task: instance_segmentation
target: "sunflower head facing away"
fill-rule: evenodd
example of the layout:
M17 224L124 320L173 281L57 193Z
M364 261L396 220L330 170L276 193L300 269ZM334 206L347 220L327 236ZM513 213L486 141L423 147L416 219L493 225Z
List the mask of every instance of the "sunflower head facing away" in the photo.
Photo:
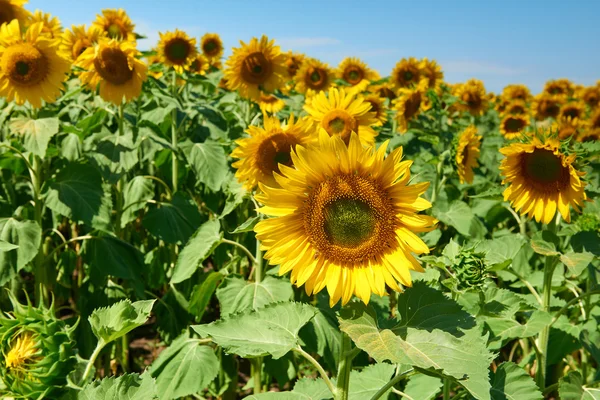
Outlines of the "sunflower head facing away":
M101 41L98 45L88 48L79 58L76 65L87 71L80 74L80 80L92 90L96 90L99 85L100 91L100 96L105 100L118 105L122 104L123 100L130 101L141 94L143 82L147 79L147 65L137 58L140 54L134 43L126 41L118 41L113 39Z
M26 24L27 20L30 16L30 12L25 9L24 6L30 0L0 0L0 26L7 22L7 24L17 19L22 26Z
M306 94L306 96L312 96L322 91L326 91L330 88L334 81L334 75L329 66L315 59L305 59L302 64L295 77L296 85L296 89L298 92Z
M361 142L366 145L373 145L377 132L371 127L378 122L375 117L375 113L371 111L371 103L367 102L362 96L346 92L344 89L330 88L328 92L320 92L313 97L305 104L304 109L309 115L308 117L319 130L331 136L340 136L345 143L348 143L352 132L357 133Z
M290 50L286 55L285 65L287 72L287 76L288 80L294 79L304 60L304 55L300 53L294 53Z
M464 130L457 138L457 142L455 148L456 153L454 159L459 179L461 183L472 183L474 176L473 169L479 166L478 162L482 137L477 134L477 129L473 124Z
M455 105L459 111L465 111L477 116L482 114L488 107L486 92L483 82L476 79L471 79L465 83L456 85L453 89L453 94L460 100Z
M197 54L196 43L195 38L191 38L184 32L177 29L173 32L159 33L160 39L158 46L157 51L162 63L168 67L173 67L178 73L182 73L186 70L189 70L192 63L195 59Z
M396 111L396 119L398 123L397 128L399 133L403 133L407 132L409 122L414 119L423 111L427 108L427 102L425 102L427 86L427 81L421 81L417 87L406 89L400 89L398 92L398 96L394 102L394 108Z
M264 205L260 212L275 217L260 222L254 227L266 257L272 265L280 264L279 275L291 272L291 281L298 286L303 286L309 295L327 288L332 306L341 300L343 306L355 295L368 304L372 292L384 296L387 286L396 291L402 290L399 285L412 286L410 270L424 271L413 254L429 253L429 248L415 233L433 230L437 221L431 217L417 213L431 207L429 202L420 197L429 186L428 182L409 185L411 161L402 161L402 147L398 148L385 158L387 142L378 149L364 147L356 134L352 134L347 145L338 135L330 136L321 131L318 146L307 147L297 146L291 157L295 168L281 166L281 173L275 176L281 188L274 188L261 185L262 193L255 198Z
M393 69L391 75L391 82L396 89L409 88L416 86L423 78L422 64L414 57L400 60Z
M339 65L337 71L337 77L345 81L353 87L357 87L361 86L361 91L365 89L369 85L370 81L377 80L379 79L379 75L358 58L349 57L344 59Z
M560 111L561 107L564 102L564 97L555 95L550 95L546 93L541 93L536 96L533 101L531 105L531 110L533 115L536 120L540 121L544 120L548 118L557 118Z
M261 91L272 92L283 87L285 81L286 69L284 64L285 60L285 55L280 51L280 47L275 45L273 40L269 40L267 36L263 35L260 39L252 38L248 44L240 41L241 46L238 48L233 48L233 54L227 59L226 64L225 76L228 80L231 90L237 90L242 97L259 100Z
M24 104L27 100L34 108L41 108L42 100L50 103L55 101L60 94L63 82L66 78L70 68L70 63L59 54L59 42L42 35L43 23L36 23L30 26L23 35L18 20L14 20L9 24L5 24L0 27L0 96L6 97L8 101L14 101L18 104Z
M558 139L534 136L528 143L514 143L499 150L505 157L500 166L500 170L504 178L502 183L510 185L504 191L504 201L509 201L514 209L524 215L535 218L536 221L547 224L551 222L558 210L565 221L570 222L570 207L579 212L587 197L584 191L585 183L579 178L585 174L576 170L573 165L575 155L568 156L562 153Z
M525 115L506 115L500 123L500 132L506 139L511 140L518 138L523 136L525 130L529 125L529 118Z
M66 29L62 35L62 41L60 47L61 52L64 57L72 61L76 61L79 57L86 49L95 45L105 36L105 32L93 26L88 29L87 30L85 25L79 25L77 26L73 25L71 29Z
M53 17L51 14L42 12L41 10L36 10L32 16L28 19L27 23L27 27L35 23L42 23L43 27L42 31L42 35L48 36L49 38L54 39L61 38L63 31L63 29L60 21L57 17Z
M210 60L214 59L218 60L223 56L224 48L223 43L219 35L215 33L205 33L200 40L200 49L204 56Z
M125 40L135 42L136 38L134 31L135 26L130 18L123 9L103 9L102 14L98 14L95 21L93 22L93 26L97 27L106 34L109 38L119 40Z
M246 131L250 137L236 140L238 147L232 152L231 156L239 160L231 164L237 169L236 174L238 181L242 183L247 190L253 190L259 182L272 187L278 186L273 173L280 173L282 166L293 167L291 153L297 145L307 146L315 141L305 121L295 120L292 114L286 124L282 124L276 117L264 117L264 128L256 126L250 126Z

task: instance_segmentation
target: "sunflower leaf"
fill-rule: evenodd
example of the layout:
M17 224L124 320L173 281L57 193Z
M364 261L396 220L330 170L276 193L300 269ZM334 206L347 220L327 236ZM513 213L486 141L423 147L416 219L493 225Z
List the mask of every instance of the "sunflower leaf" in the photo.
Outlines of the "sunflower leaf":
M492 387L490 392L492 400L541 400L543 397L536 384L529 374L519 366L511 362L504 362L499 366L495 372L491 373L491 377Z
M191 149L188 156L188 161L196 175L198 182L203 184L214 192L219 191L227 175L228 170L226 154L222 146L215 142L210 140L203 143L195 143Z
M155 380L147 373L141 375L135 374L129 374L116 377L111 377L96 381L85 386L77 395L77 400L118 400L122 399L135 400L153 400L158 399Z
M579 371L571 371L570 373L559 380L559 395L561 400L600 400L600 389L588 388L584 386L584 381Z
M155 300L139 301L133 303L129 300L123 300L109 307L97 309L92 313L88 320L96 337L105 344L107 344L121 337L137 327L143 325L149 317Z
M59 118L27 119L20 118L10 121L10 127L12 131L20 135L24 136L24 147L32 153L42 158L44 158L49 143L51 138L59 132Z

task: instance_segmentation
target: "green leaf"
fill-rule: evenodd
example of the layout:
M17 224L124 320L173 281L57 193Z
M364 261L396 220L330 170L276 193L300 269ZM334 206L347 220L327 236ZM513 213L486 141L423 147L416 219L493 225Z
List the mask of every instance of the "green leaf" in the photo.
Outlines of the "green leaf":
M102 185L102 178L99 172L92 166L88 164L76 163L69 163L67 167L60 171L51 183L46 195L45 203L49 208L58 213L76 221L82 221L87 224L92 224L93 220L101 217L101 211L104 193Z
M84 387L77 395L77 400L154 400L158 399L155 381L148 373L142 375L134 374L129 374L116 377L111 377L96 381Z
M438 378L422 374L418 374L410 377L403 392L415 400L434 400L442 390L443 382L440 378Z
M228 276L221 284L216 293L218 299L221 307L221 317L225 318L230 315L242 312L248 310L256 310L268 304L283 301L289 301L293 299L294 293L289 281L270 276L266 276L260 283L254 282L248 282L239 276Z
M136 219L136 212L144 208L147 200L153 199L155 191L155 186L153 181L142 176L137 176L128 182L123 192L124 203L123 206L123 211L120 223L122 228L132 221Z
M464 201L453 201L448 207L448 209L443 210L439 207L434 206L433 212L436 217L445 224L453 227L461 234L469 237L471 226L475 217L470 207Z
M228 173L228 168L226 154L222 146L213 141L209 140L203 143L195 143L191 149L188 156L188 161L194 171L199 182L205 185L214 192L219 191Z
M76 134L68 133L61 142L60 151L61 156L69 161L74 162L81 158L83 151L82 144L80 138Z
M260 220L260 216L254 216L256 217L251 217L249 218L243 223L233 231L229 233L234 234L240 233L253 231L253 230L255 226Z
M569 252L560 256L560 260L568 269L571 274L575 276L579 276L586 268L589 264L594 258L594 254L587 252L577 253L573 252Z
M170 400L198 393L205 389L217 375L220 367L219 362L211 347L200 344L200 340L189 338L187 333L178 338L165 350L159 356L150 367L150 373L156 380L157 391L160 399Z
M242 357L258 357L270 354L276 359L281 357L299 344L299 331L315 314L314 308L310 305L299 303L278 303L272 305L268 305L256 311L233 315L229 319L204 325L196 325L192 327L201 337L209 337L228 352L240 355Z
M577 371L568 372L570 373L559 380L559 395L561 400L600 400L600 389L588 388L584 386L581 374Z
M143 226L154 236L168 243L179 244L187 243L190 238L203 222L197 206L182 192L177 192L170 203L163 202L157 207L150 209L143 219Z
M542 400L543 397L535 382L527 372L517 365L511 362L504 362L498 366L497 370L491 373L491 381L492 387L490 392L492 400Z
M190 296L189 309L190 313L194 315L197 321L200 322L208 305L217 287L223 278L223 274L214 271L204 275L203 276L202 284L195 285Z
M200 227L186 245L179 256L172 275L171 283L180 283L190 278L206 258L211 255L215 248L219 245L222 238L222 234L220 230L220 222L217 220L210 220L201 225Z
M112 236L104 235L87 240L84 246L86 258L92 268L92 274L97 274L97 276L114 276L120 278L127 279L142 285L141 275L145 265L140 251L130 244Z
M505 316L493 317L481 316L480 319L486 323L493 335L492 339L504 340L518 338L525 338L535 336L545 328L552 320L552 316L547 312L540 310L536 310L531 315L523 324L519 322L511 316Z
M352 371L350 375L349 392L349 400L360 400L369 399L391 380L395 370L395 366L385 363L379 363L381 364L369 365L361 371ZM392 388L382 395L381 399L386 399Z
M253 395L245 397L245 400L327 400L332 399L333 396L325 383L322 379L317 379L303 378L298 380L292 391L286 392L270 392Z
M585 349L589 352L600 366L600 331L593 331L589 332L588 330L582 330L579 337L581 343Z
M549 256L560 255L556 248L558 243L558 239L555 235L548 231L540 231L535 233L530 243L531 246L534 251L539 254Z
M96 309L89 317L89 321L93 332L96 337L105 344L107 344L117 339L145 323L149 317L155 300L131 302L127 299L116 303L109 307Z
M24 145L25 149L38 156L44 158L50 139L59 132L59 118L45 118L36 120L28 119L15 119L10 122L10 129L19 135L24 136Z
M582 252L586 251L591 253L597 256L600 256L600 233L596 232L579 232L571 237L571 244L576 252Z
M490 240L485 240L476 246L476 251L484 253L486 264L490 266L490 269L496 270L508 267L521 249L527 242L523 237L515 235L510 235Z
M316 315L310 320L308 324L304 326L300 332L301 337L305 344L307 350L315 352L321 356L332 371L337 369L337 359L340 353L342 336L337 319L334 312L329 308L316 308Z
M39 225L34 221L21 221L11 218L0 219L0 242L3 248L0 252L0 285L3 285L12 279L31 261L35 258L38 253L40 247L42 231Z

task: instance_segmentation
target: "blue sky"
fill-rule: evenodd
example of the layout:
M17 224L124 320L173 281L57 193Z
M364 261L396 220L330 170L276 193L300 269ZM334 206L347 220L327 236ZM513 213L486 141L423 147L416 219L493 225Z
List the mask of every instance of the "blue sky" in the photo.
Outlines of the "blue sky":
M499 91L508 83L525 83L535 92L539 92L546 80L565 77L582 84L592 84L600 79L600 22L600 0L492 0L366 1L350 0L244 1L214 1L172 0L163 1L123 0L30 0L28 7L31 11L38 8L58 16L65 25L90 23L102 8L125 8L136 25L136 31L149 37L139 45L143 49L152 47L158 41L158 32L179 28L198 38L206 32L218 32L228 48L237 46L240 41L264 34L275 39L284 50L291 49L305 53L335 66L346 56L357 56L383 75L388 75L397 61L404 57L426 57L439 60L448 82L461 82L473 77L483 80L488 90Z

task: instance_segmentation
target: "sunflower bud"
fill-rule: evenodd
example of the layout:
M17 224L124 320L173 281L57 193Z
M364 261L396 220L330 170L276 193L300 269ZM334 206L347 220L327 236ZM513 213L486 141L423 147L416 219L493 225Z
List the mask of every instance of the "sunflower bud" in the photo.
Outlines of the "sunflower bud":
M55 318L53 306L49 308L42 306L38 308L32 306L28 299L27 304L23 305L18 302L13 295L9 293L10 300L13 306L14 311L0 317L0 379L4 386L0 391L3 396L18 398L53 398L60 395L60 389L67 384L67 376L73 369L75 365L75 357L74 342L72 338L75 327L68 327L63 321Z
M471 249L464 249L457 257L457 262L454 266L455 275L457 280L457 288L461 290L478 289L482 288L484 281L488 275L484 259L484 254L480 253L476 253Z
M600 218L595 214L591 214L585 213L578 218L576 224L582 231L589 231L593 232L596 231L600 231Z

